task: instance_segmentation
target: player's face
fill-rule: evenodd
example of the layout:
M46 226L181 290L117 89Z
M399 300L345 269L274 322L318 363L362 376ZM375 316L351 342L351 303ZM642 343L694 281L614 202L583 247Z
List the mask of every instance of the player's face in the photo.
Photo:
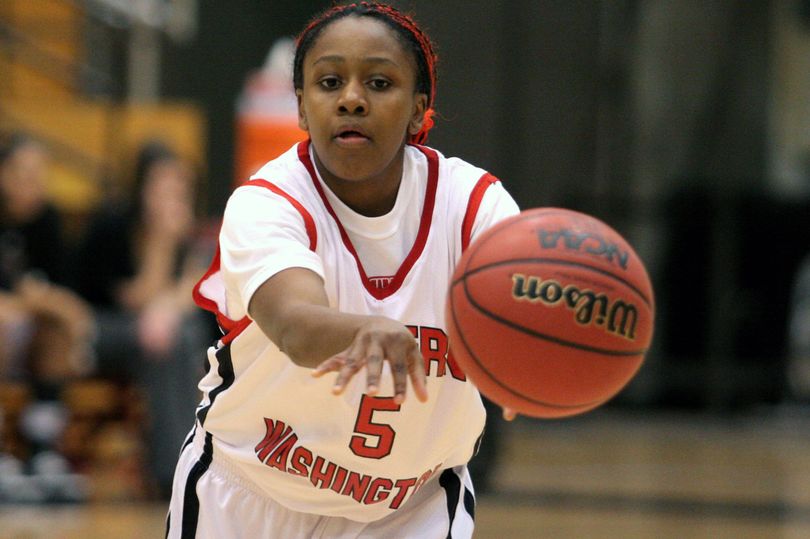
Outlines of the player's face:
M416 92L416 62L412 54L404 48L393 30L384 23L367 17L350 16L332 23L324 29L306 55L303 65L303 88L297 91L300 127L309 132L320 171L328 184L351 182L355 186L360 182L394 182L396 186L401 179L403 149L407 134L419 132L427 100L426 95Z

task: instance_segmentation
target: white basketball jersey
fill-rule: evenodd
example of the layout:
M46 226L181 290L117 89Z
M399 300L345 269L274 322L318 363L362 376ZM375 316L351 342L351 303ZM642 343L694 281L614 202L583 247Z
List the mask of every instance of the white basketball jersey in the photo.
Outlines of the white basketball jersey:
M194 290L199 305L214 312L226 335L208 352L210 369L199 385L204 394L197 415L200 426L212 436L213 451L258 489L292 510L364 521L380 519L403 505L426 481L444 469L468 462L486 417L479 394L449 354L444 312L446 294L455 265L471 239L494 223L518 212L517 206L493 176L458 159L448 159L426 146L406 146L404 182L413 180L418 186L408 204L416 204L415 239L397 271L389 276L367 275L354 245L335 212L313 165L308 143L301 143L268 164L232 195L225 213L219 251L208 273ZM429 400L421 404L410 391L404 404L394 404L392 380L387 362L378 396L365 395L365 372L358 373L341 396L331 394L332 374L315 380L308 369L296 366L246 315L251 294L274 273L290 267L306 267L322 275L331 307L350 313L387 316L405 324L418 340L425 362Z

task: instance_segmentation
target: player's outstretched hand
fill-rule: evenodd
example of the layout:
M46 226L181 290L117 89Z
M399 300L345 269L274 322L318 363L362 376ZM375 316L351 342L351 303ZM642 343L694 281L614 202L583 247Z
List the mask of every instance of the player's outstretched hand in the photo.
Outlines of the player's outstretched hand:
M406 327L400 323L384 317L370 317L368 322L358 330L352 343L346 350L324 361L313 370L313 376L319 377L329 372L338 372L332 391L337 395L342 393L351 379L365 366L367 373L367 393L374 396L379 390L384 360L389 362L393 378L394 388L394 400L398 405L404 401L409 377L417 399L424 403L428 398L424 365L417 341Z
M503 418L507 421L513 421L517 416L518 415L516 411L510 408L504 406L503 411Z

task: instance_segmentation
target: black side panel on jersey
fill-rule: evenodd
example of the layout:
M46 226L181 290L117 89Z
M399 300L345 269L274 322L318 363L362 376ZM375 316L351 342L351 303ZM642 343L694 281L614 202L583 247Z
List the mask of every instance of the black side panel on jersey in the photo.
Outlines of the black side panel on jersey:
M449 522L447 539L452 539L452 526L455 518L456 510L459 501L460 493L462 487L460 479L451 468L446 468L441 474L439 480L440 485L446 492Z
M196 421L191 431L185 440L181 448L180 453L189 445L191 444L193 440L196 433L197 425Z
M212 436L210 433L206 433L204 444L203 453L193 467L186 481L184 494L183 509L181 517L181 539L194 539L196 535L199 512L199 498L197 497L196 488L198 482L202 476L208 469L212 461L213 451Z
M201 426L203 426L209 410L215 401L218 395L229 388L233 384L235 377L231 354L231 343L223 345L216 353L218 364L217 372L222 380L221 384L209 393L209 404L202 408L196 413Z
M473 520L475 520L475 500L474 496L470 490L469 491L465 486L464 491L464 506L466 510Z

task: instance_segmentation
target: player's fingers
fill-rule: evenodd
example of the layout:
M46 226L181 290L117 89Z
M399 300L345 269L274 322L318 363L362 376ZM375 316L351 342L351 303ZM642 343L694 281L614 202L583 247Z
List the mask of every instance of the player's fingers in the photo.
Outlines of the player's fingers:
M409 373L413 389L417 399L421 402L426 402L428 398L426 375L424 365L424 360L418 349L415 349L410 356L409 367Z
M510 421L514 420L517 416L517 412L512 409L507 407L503 407L503 417L506 421Z
M354 355L349 354L345 358L345 364L340 368L332 389L333 394L338 395L342 393L353 376L359 371L363 364L363 362L356 359Z
M311 375L316 378L320 377L329 372L337 371L344 366L345 362L344 358L340 355L336 355L325 360L311 371Z
M394 388L394 403L401 404L405 399L407 388L407 383L409 372L409 367L406 358L400 356L399 358L393 359L389 359L393 378Z
M368 348L366 358L367 380L367 393L370 395L376 395L379 389L383 366L383 349L376 343L371 343Z

